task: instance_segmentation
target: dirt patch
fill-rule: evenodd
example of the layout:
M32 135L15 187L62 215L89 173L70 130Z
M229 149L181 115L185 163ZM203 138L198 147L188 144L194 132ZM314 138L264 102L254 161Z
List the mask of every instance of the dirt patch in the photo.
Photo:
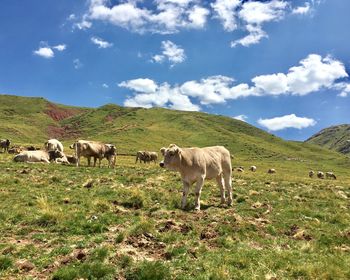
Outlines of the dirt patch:
M48 103L47 108L45 111L46 114L56 121L60 121L62 120L78 114L82 112L78 109L62 108L52 103Z
M55 126L49 125L48 128L48 136L51 138L66 139L70 139L79 138L80 132L78 128L76 127L65 125L67 126Z
M296 225L295 224L291 226L290 229L285 232L286 235L292 237L293 239L300 240L304 240L308 241L312 240L312 239L311 235L307 234L306 231L300 228Z

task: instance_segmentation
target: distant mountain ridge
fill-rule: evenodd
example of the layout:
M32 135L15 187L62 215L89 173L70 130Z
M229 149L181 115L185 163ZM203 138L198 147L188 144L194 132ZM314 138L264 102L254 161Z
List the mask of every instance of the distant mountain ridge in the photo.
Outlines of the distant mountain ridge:
M322 130L309 138L305 142L316 144L329 149L345 154L350 154L350 124L343 124L329 127Z

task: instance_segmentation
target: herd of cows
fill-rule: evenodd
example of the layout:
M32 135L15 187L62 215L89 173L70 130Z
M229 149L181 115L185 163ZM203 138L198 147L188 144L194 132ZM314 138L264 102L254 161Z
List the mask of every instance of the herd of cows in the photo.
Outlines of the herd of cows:
M172 143L168 148L163 147L159 150L165 159L159 163L160 167L180 173L183 185L183 192L181 204L182 208L186 207L187 196L191 185L195 184L195 209L200 211L200 196L205 179L216 179L220 189L221 197L221 204L232 205L232 173L234 170L238 172L244 172L244 167L242 166L233 169L231 163L232 156L228 150L222 146L216 146L200 148L181 148ZM13 159L16 162L39 162L48 163L52 162L64 164L74 164L78 167L80 163L81 156L87 158L89 167L93 157L95 167L98 158L100 168L102 159L108 159L108 167L114 167L116 162L117 152L115 145L93 141L81 140L76 141L69 147L74 151L74 155L65 155L63 146L61 142L55 139L51 139L44 143L43 149L37 149L33 146L27 147L11 146L11 140L4 139L0 141L0 148L4 152L16 154ZM158 156L157 152L139 151L136 154L136 162L158 162ZM317 177L321 179L337 179L333 172L328 172L324 173L318 170ZM276 173L275 168L270 168L267 173L272 174ZM248 169L252 172L256 172L257 166L252 166ZM309 173L310 178L314 177L315 173L312 169Z

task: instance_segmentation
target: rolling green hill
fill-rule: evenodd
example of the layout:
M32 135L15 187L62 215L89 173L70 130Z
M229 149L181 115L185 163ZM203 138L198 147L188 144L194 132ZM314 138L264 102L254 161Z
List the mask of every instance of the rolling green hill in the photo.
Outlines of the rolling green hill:
M350 124L344 124L330 127L322 130L308 139L307 138L306 142L319 145L338 152L345 154L350 154Z
M286 141L248 124L244 122L227 117L197 112L188 112L171 110L159 108L146 109L142 108L126 108L111 104L106 105L95 109L66 106L52 103L42 98L32 98L4 95L0 95L0 138L10 138L14 143L39 145L49 138L58 138L66 145L78 138L103 141L116 144L120 153L127 153L132 154L141 149L156 150L173 142L181 146L196 146L223 145L229 149L234 155L247 160L277 160L301 162L330 161L337 161L341 164L348 164L346 159L337 153L306 143Z

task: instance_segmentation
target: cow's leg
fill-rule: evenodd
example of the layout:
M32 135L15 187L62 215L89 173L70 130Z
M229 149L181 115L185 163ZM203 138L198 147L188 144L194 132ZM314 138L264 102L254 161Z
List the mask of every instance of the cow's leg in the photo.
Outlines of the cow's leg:
M228 194L228 198L227 203L229 206L232 205L232 200L233 202L232 195L232 181L230 172L226 172L228 173L224 173L224 177L225 187Z
M88 165L90 168L91 158L91 157L87 157Z
M221 174L216 178L218 184L220 188L221 198L221 204L224 204L225 202L225 196L224 179Z
M204 181L205 177L204 175L202 176L198 179L196 183L195 196L196 196L195 199L195 210L200 210L200 197L203 185L204 185Z
M187 200L187 196L189 191L190 185L188 182L184 181L183 182L183 194L181 204L181 208L184 209L185 209Z
M96 167L97 158L95 156L94 158L94 165L92 166Z
M101 168L101 162L102 158L100 156L99 158L99 168Z
M80 163L80 155L76 155L76 167L79 167Z

